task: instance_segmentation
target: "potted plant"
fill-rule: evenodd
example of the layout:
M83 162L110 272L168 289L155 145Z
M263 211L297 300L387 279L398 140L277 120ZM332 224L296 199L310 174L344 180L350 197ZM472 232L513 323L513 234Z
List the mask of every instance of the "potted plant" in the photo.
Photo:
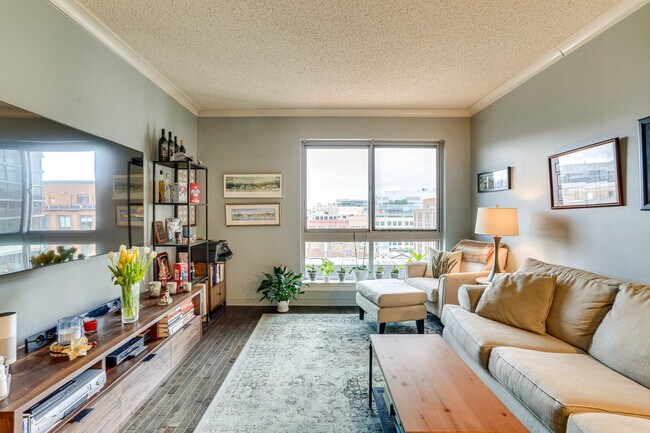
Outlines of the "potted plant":
M317 267L314 265L307 265L306 267L309 278L311 282L316 281L317 273Z
M303 275L287 269L286 265L279 267L274 267L273 274L265 273L265 278L256 291L262 293L260 300L268 299L272 302L277 302L277 311L283 313L289 311L289 304L290 300L295 299L299 295L304 293L303 289L310 285L302 281Z
M366 280L368 270L366 265L365 264L363 265L355 266L351 268L351 272L354 276L355 277L355 281L362 281Z
M321 259L322 263L318 266L324 278L325 282L329 282L330 275L331 276L334 272L334 263L330 260L326 258Z
M419 262L427 255L423 253L418 253L414 251L410 251L410 258L408 259L408 263Z
M384 270L383 266L379 265L375 270L375 278L378 279L383 279L384 274Z
M338 271L337 274L338 274L339 282L344 282L345 280L346 275L348 272L349 271L348 268L341 266Z
M394 279L398 279L399 277L399 273L402 266L394 265L393 265L390 272L390 277Z

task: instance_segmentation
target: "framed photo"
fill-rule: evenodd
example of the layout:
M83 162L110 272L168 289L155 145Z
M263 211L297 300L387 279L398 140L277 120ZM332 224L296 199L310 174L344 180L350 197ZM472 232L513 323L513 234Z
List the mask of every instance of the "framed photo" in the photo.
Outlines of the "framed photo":
M280 204L247 204L243 205L235 204L226 204L226 226L280 226Z
M128 175L113 175L113 183L112 200L128 200ZM131 200L143 200L144 196L143 192L144 188L143 182L144 180L143 174L131 174Z
M640 163L640 178L641 210L650 210L650 117L646 117L638 121L639 127L639 151L640 155L639 159Z
M155 221L154 224L154 234L156 243L163 244L163 243L167 243L169 241L165 228L163 221Z
M506 168L494 171L480 173L477 175L478 181L478 193L501 191L511 189L511 167Z
M168 279L172 277L172 274L169 262L169 257L167 252L162 252L157 254L156 259L157 266L158 270L158 277L159 279L163 278Z
M623 193L621 181L619 150L619 142L618 138L611 139L548 157L551 194L551 209L584 208L590 207L623 206Z
M116 227L128 227L130 218L132 228L133 227L144 227L144 206L131 206L131 214L129 215L129 206L125 204L115 205L115 209Z
M224 174L223 182L224 194L224 198L281 198L283 193L282 174Z

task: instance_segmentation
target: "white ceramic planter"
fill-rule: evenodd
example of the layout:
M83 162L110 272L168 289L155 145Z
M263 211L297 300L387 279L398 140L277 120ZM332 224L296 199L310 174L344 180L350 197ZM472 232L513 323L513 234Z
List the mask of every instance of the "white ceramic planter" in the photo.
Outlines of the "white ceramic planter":
M277 307L277 311L281 313L285 313L289 311L289 301L279 301Z
M366 280L367 274L367 270L355 270L353 271L355 278L355 280L358 281L362 281Z

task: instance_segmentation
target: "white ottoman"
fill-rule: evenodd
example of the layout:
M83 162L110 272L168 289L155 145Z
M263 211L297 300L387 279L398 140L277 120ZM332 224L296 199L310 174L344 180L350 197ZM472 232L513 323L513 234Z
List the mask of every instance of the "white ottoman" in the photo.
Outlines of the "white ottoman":
M418 333L424 334L424 321L427 315L425 304L426 300L426 293L411 286L402 281L390 279L360 281L356 283L356 301L359 308L359 316L362 321L366 312L378 322L378 333L383 335L387 322L397 322L415 320Z

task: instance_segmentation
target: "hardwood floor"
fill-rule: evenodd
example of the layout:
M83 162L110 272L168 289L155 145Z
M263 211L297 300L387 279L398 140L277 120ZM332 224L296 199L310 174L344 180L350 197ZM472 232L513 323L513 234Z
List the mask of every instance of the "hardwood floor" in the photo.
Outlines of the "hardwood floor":
M122 433L178 433L193 432L201 417L214 397L263 314L275 312L275 307L222 307L205 331L203 338L182 364L156 391L145 403L141 409L130 419ZM357 314L357 307L291 307L289 314Z

